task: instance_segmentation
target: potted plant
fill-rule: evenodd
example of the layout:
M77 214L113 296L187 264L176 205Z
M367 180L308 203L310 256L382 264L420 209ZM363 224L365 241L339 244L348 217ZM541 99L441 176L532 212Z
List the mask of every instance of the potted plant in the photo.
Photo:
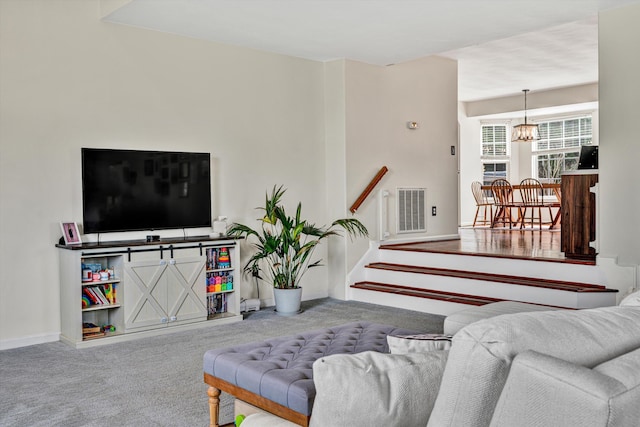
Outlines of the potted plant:
M254 229L246 225L235 223L230 226L228 234L233 237L246 237L256 251L244 266L244 271L262 280L269 281L273 286L277 312L281 315L292 315L299 312L302 289L299 282L310 268L320 266L321 260L312 261L313 254L318 244L324 239L330 236L339 235L338 228L342 228L350 237L369 236L365 226L355 218L336 219L329 227L318 227L301 218L301 203L298 203L295 216L289 217L280 201L286 190L281 186L274 186L270 194L266 193L265 206L256 209L264 212L263 217L258 219L260 226ZM291 298L294 303L286 303Z

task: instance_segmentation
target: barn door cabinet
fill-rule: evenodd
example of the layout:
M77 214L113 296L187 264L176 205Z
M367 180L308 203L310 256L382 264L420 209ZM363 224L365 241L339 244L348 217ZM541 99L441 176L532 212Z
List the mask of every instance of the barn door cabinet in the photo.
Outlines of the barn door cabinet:
M234 240L219 238L189 238L155 242L137 241L94 243L78 245L59 245L60 273L61 340L78 348L160 334L177 330L218 325L242 320L240 313L240 299L239 248ZM223 265L219 268L212 264L213 255L224 254ZM215 276L224 276L224 285L215 286Z

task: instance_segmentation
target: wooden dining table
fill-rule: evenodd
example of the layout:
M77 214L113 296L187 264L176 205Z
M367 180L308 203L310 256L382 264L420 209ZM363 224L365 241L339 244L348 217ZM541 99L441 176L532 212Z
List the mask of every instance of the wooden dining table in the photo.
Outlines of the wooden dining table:
M561 183L542 183L542 188L552 190L558 201L547 203L547 205L554 208L558 208L558 210L554 216L551 223L549 227L550 230L554 228L559 222L561 217ZM480 188L484 191L488 191L487 195L488 194L493 197L492 189L491 185L484 185ZM515 184L511 186L515 192L519 190L522 186L519 184ZM522 207L525 205L515 202L513 207ZM494 217L494 218L499 215L498 208ZM515 224L517 225L520 220L519 217Z

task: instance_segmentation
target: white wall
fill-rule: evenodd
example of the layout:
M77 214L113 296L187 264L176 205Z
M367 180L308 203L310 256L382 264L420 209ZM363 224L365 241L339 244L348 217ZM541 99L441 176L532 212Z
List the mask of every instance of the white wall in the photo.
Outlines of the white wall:
M346 61L346 142L347 172L347 200L352 204L383 165L390 169L371 195L358 210L358 214L372 231L374 240L380 239L378 231L378 201L376 195L378 190L384 189L390 192L389 204L388 229L391 233L390 239L422 237L457 233L458 214L457 201L457 155L451 155L450 146L457 146L457 62L436 56L386 67L374 66L353 61ZM396 234L395 192L397 187L427 187L427 233ZM415 130L407 129L407 121L419 122L419 128ZM430 216L431 205L438 208L437 216ZM350 257L348 265L353 265L357 257Z
M378 195L381 190L390 191L388 221L389 239L457 234L457 155L451 156L450 146L457 146L457 62L444 58L430 57L393 66L382 67L348 60L341 60L325 64L325 84L327 151L327 179L328 207L332 218L350 216L348 209L384 165L390 169L353 216L362 221L368 229L372 240L380 240ZM395 192L397 187L427 187L427 209L437 205L438 216L427 215L427 229L426 233L396 234ZM345 298L346 272L352 269L369 247L369 240L361 239L351 242L333 239L330 245L330 271L329 296ZM406 125L408 121L420 122L420 129L410 130Z
M55 340L60 329L57 239L61 236L59 221L82 221L80 147L93 147L197 151L211 152L213 160L213 215L225 214L233 221L252 222L267 190L277 183L289 187L284 201L293 208L299 199L303 202L303 213L316 223L326 223L323 67L321 63L211 43L163 33L100 22L99 1L0 1L0 278L0 343ZM305 284L304 299L327 296L327 269L315 269ZM254 283L244 283L243 296L253 292ZM271 296L267 286L261 288L261 297ZM124 237L100 235L102 240Z
M481 125L480 120L474 119L467 119L464 107L464 103L459 103L459 114L458 112L460 135L460 145L459 149L460 163L460 186L459 190L460 198L460 219L461 225L465 225L472 224L476 210L476 206L471 191L470 186L473 181L481 181L482 174L480 140L481 142Z
M638 42L640 38L640 28L637 24L640 20L640 3L601 13L599 20L600 138L599 164L600 168L599 181L600 237L600 252L602 256L616 259L620 265L640 265L640 223L637 218L640 211L640 191L637 186L640 181L640 170L637 165L640 158L640 138L637 131L640 114L640 54L638 54Z
M346 196L346 164L345 101L346 82L345 77L345 60L337 60L325 63L325 101L326 167L326 206L331 220L350 216L347 205ZM347 256L347 239L332 238L328 238L327 268L329 276L328 287L329 295L336 298L344 299L346 294Z

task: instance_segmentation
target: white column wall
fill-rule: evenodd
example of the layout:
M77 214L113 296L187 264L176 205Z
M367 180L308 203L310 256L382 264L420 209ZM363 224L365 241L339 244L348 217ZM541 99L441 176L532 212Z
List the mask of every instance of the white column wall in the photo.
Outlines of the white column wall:
M346 192L346 123L345 114L346 104L345 93L345 60L337 60L325 63L324 67L325 71L324 81L326 132L326 204L329 217L333 220L350 216L347 205ZM328 282L328 292L331 297L342 299L346 298L347 252L350 241L346 238L331 237L326 243L328 248L327 258ZM369 239L358 239L367 242Z
M601 256L616 259L620 265L640 265L640 224L637 219L640 212L640 191L637 186L640 181L640 138L637 131L640 114L640 56L638 48L640 37L640 28L637 24L640 20L640 4L634 4L629 6L600 13L599 21L599 87L600 109L599 190L599 247Z

